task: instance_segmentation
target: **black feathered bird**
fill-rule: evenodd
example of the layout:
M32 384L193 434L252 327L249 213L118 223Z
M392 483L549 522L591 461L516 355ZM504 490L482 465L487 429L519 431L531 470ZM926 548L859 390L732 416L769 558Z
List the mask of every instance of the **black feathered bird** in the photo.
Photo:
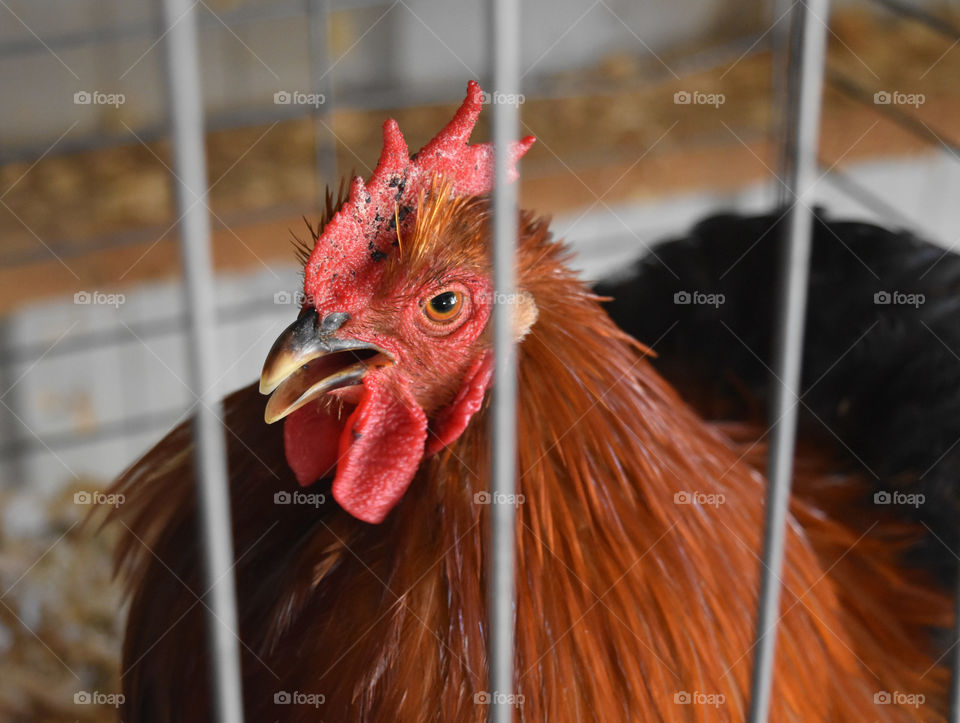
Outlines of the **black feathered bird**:
M878 503L894 502L893 492L923 495L923 503L895 505L903 516L927 525L930 532L911 553L916 563L930 566L948 583L957 572L960 457L960 257L904 231L889 230L870 223L831 221L818 214L814 223L799 416L801 437L836 446L851 466L873 480ZM765 413L772 368L779 242L786 230L783 213L758 216L722 214L703 219L686 235L658 245L618 279L599 283L597 292L612 299L605 306L616 323L640 341L657 346L656 368L708 418L757 420Z

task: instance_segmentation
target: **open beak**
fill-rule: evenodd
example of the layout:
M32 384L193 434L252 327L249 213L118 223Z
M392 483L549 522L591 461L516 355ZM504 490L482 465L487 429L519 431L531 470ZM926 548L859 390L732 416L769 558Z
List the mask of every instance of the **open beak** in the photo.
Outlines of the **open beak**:
M381 348L366 342L334 336L334 332L349 318L346 314L330 314L321 323L316 309L309 308L303 310L297 320L287 327L274 343L264 363L259 388L261 393L271 395L265 410L265 421L269 424L281 419L313 400L329 392L360 384L370 370L394 364L392 356Z

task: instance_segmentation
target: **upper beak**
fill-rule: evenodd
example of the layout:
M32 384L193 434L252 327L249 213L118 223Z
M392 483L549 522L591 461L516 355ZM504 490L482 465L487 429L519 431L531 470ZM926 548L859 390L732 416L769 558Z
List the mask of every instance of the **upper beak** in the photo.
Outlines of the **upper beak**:
M272 394L265 408L265 421L269 424L283 418L312 400L328 392L360 383L370 369L393 364L391 355L381 348L366 342L333 336L334 332L350 317L342 313L327 315L321 323L316 309L309 308L303 310L297 320L287 327L274 343L264 363L259 386L261 394Z

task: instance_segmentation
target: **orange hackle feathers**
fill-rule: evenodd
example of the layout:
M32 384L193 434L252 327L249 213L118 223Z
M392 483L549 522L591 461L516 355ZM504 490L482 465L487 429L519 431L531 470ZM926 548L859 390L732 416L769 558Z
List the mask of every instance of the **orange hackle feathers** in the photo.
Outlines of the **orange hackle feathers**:
M515 691L517 721L742 721L749 704L765 489L759 429L713 427L701 420L651 368L643 348L616 328L584 285L568 269L565 249L551 241L545 221L521 216L517 285L536 300L538 319L519 346L518 457L516 660ZM362 524L328 501L317 508L270 504L276 491L296 490L276 434L262 427L252 387L227 400L230 458L246 705L249 720L486 721L486 566L489 462L488 417L484 408L452 445L423 461L408 492L381 525ZM896 523L856 512L858 479L830 474L830 454L801 452L783 573L784 588L771 721L943 720L945 673L928 630L951 624L951 601L934 583L898 567L896 553L912 532ZM202 648L203 608L188 589L201 594L195 540L189 427L176 430L117 484L129 502L115 514L131 530L119 560L133 582L125 661L128 700L124 720L205 720L209 701ZM449 264L484 263L490 219L487 201L439 194L420 199L421 210L388 274L417 265L424 274ZM277 690L324 695L323 705L278 707L273 701ZM922 705L874 703L877 693L898 691L925 697ZM328 482L319 482L304 493L329 494Z
M489 266L488 237L489 231L484 222L486 201L483 197L454 195L450 183L442 177L436 177L432 183L420 191L416 217L406 235L401 238L398 250L387 258L383 282L388 286L397 278L425 280L432 278L440 279L455 270L486 271Z

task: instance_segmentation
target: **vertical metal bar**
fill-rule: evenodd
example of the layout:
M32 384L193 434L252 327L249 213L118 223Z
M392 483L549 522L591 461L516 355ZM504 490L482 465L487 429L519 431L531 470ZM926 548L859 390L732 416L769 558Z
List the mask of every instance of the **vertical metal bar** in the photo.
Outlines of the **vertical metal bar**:
M233 548L224 433L217 413L219 403L215 396L216 364L215 311L210 249L210 222L204 199L207 188L207 174L204 154L203 115L195 4L189 0L163 0L167 50L167 63L176 171L175 185L180 221L181 251L185 273L191 382L200 402L194 419L195 462L200 514L198 521L204 545L206 586L210 593L208 624L208 644L216 718L221 723L241 723L243 716L237 617L233 568Z
M0 408L0 451L0 481L0 491L24 489L31 478L26 469L27 449L19 444L22 440L23 427L17 421L11 410L19 410L18 414L23 414L23 400L17 385L15 372L16 348L12 342L14 337L12 320L10 316L0 317L0 391L0 401L11 408ZM40 358L40 354L31 358Z
M512 501L516 486L516 410L517 376L513 316L516 285L515 256L517 237L517 202L516 185L507 182L509 144L519 135L518 106L510 103L493 103L493 139L495 146L495 182L493 196L493 266L494 305L493 318L495 363L492 424L493 452L490 544L489 609L490 621L489 662L490 700L489 719L495 723L507 723L513 719L515 607L514 571L516 510ZM493 0L491 54L493 61L492 97L519 94L519 3L515 0Z
M794 150L791 140L794 130L791 126L797 116L794 104L797 95L790 92L791 83L795 83L795 77L791 80L791 75L798 71L798 67L790 61L798 40L794 35L800 24L791 22L790 15L790 0L773 0L772 5L774 20L778 20L771 33L771 115L770 140L771 148L776 148L778 152L776 163L781 177L789 176ZM774 182L777 208L786 209L791 200L787 190L780 182Z
M338 175L335 141L324 124L331 125L334 106L334 91L329 72L330 62L328 49L329 27L329 0L308 0L309 42L311 93L324 95L324 102L313 111L312 118L314 129L314 154L318 204L322 211L325 200L325 188L335 186Z
M819 129L823 84L829 0L807 0L794 8L792 22L802 23L799 36L801 42L793 46L791 62L799 66L799 72L791 75L790 95L795 95L795 118L791 124L793 154L786 182L793 197L786 224L788 235L781 259L779 308L776 335L775 385L771 411L771 440L767 470L769 487L766 502L766 522L764 542L764 561L756 632L757 642L752 682L750 723L762 723L768 720L774 667L775 645L780 604L780 580L783 563L786 518L789 504L797 419L797 402L800 392L802 349L813 218L809 197L816 178Z

